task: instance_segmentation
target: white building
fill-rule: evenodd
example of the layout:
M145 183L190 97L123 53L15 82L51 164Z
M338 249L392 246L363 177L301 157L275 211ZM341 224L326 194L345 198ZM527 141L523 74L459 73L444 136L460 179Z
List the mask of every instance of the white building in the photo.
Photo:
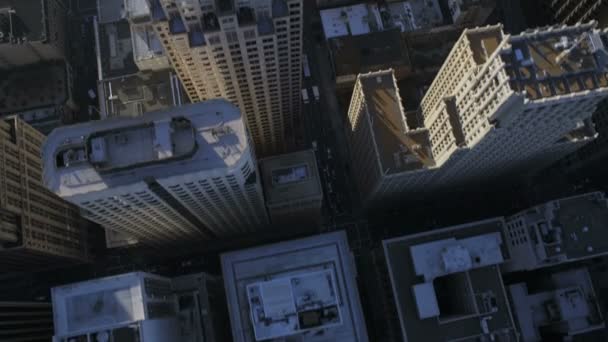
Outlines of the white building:
M284 151L286 143L293 134L293 115L299 115L300 107L302 36L302 14L303 0L190 0L178 1L156 0L126 0L126 14L132 25L142 26L144 22L155 31L158 39L177 74L191 102L197 102L220 97L227 99L239 107L244 114L258 153L264 155ZM152 44L153 53L149 56L156 56L156 45ZM145 34L136 33L136 41Z
M230 235L254 230L267 222L262 191L257 171L255 155L238 108L224 100L211 101L154 112L135 118L118 118L58 128L48 137L43 151L45 185L58 195L82 208L85 216L107 228L130 235L143 243L162 244Z
M608 79L606 75L608 56L604 42L604 33L595 28L595 23L539 29L513 36L503 33L501 26L467 29L459 39L422 100L420 111L411 118L402 110L396 82L390 80L385 71L361 75L355 88L349 111L352 133L352 152L359 160L355 168L360 185L370 176L361 171L374 167L373 181L362 186L363 197L368 200L384 199L407 192L417 192L482 182L506 175L526 173L567 155L596 137L590 118L597 104L608 94ZM376 149L371 151L364 142L376 139ZM376 115L380 120L361 119ZM412 140L412 134L421 139Z
M589 273L585 267L551 274L548 284L539 291L530 294L527 283L519 283L509 286L509 292L513 307L513 311L521 335L520 340L524 342L536 342L552 340L557 341L573 340L574 336L588 333L596 330L606 328L598 298L595 293ZM588 340L582 337L582 341Z
M368 341L367 333L358 293L354 261L349 248L345 232L338 232L228 253L222 255L222 267L234 342L261 341L275 341L296 339L303 342L340 341Z
M356 36L395 28L403 32L413 31L421 29L428 29L443 24L443 17L438 0L409 0L407 1L393 1L381 4L373 2L320 10L320 15L326 39L348 36Z
M224 315L215 315L225 307L222 296L219 301L210 302L211 298L221 294L221 281L217 278L203 273L186 275L172 279L142 272L133 272L102 278L52 288L53 316L55 331L54 341L59 342L85 341L164 342L176 341L191 342L203 341L214 342L224 341L223 332L218 330Z
M599 192L585 194L551 201L531 208L506 218L507 245L511 252L512 258L504 266L505 272L522 271L528 271L543 267L552 266L564 263L578 261L608 254L608 244L606 237L608 222L608 202L604 194Z
M110 341L117 340L151 342L178 341L180 336L179 323L177 319L178 303L176 298L172 293L170 279L140 272L125 274L52 288L53 316L55 331L54 342L81 341Z

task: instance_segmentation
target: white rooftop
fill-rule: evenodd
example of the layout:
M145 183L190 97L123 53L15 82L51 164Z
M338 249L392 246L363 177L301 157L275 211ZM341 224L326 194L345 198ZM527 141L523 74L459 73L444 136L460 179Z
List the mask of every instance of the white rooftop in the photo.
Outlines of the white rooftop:
M371 32L369 21L376 19L371 17L375 15L374 10L370 10L366 4L359 4L357 5L328 9L320 11L321 17L326 39L350 35L359 35ZM377 15L377 7L375 7L375 11Z
M328 9L320 11L322 23L326 39L352 35L353 36L366 34L375 31L381 31L393 28L397 28L402 32L410 31L438 26L443 23L443 16L439 5L438 0L407 0L409 1L392 2L379 6L373 3L365 4L360 4Z
M341 324L341 318L337 295L335 280L331 270L307 273L247 285L248 299L256 341L298 334L307 331Z
M141 272L124 274L56 287L52 289L52 293L55 333L57 337L65 337L98 331L109 330L146 319L146 308L145 279L156 279L170 283L167 279Z
M106 189L117 186L130 184L140 181L148 176L160 178L222 168L229 168L238 162L248 147L245 129L239 109L225 100L213 100L150 113L136 118L116 118L57 128L49 135L43 148L44 172L45 186L62 197L68 197Z
M345 232L342 231L222 254L221 258L223 275L230 316L233 338L234 342L248 342L286 338L288 336L301 342L339 341L360 342L368 341L366 329L357 288L356 273L348 245Z
M426 282L430 282L434 279L438 277L453 273L467 271L471 269L492 265L501 264L504 260L501 249L502 239L500 233L496 232L463 239L448 238L421 244L410 247L410 251L416 274L423 276Z

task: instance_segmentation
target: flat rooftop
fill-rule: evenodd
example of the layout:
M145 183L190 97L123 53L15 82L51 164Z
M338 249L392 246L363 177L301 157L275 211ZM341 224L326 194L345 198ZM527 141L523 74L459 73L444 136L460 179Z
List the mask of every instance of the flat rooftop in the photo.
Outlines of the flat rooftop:
M438 0L407 0L409 1L369 3L320 10L321 19L326 39L349 36L357 36L390 29L396 29L401 32L406 32L431 28L443 24L443 17Z
M66 67L64 63L46 63L15 69L0 71L0 114L10 114L38 108L64 104L68 99L68 79Z
M108 117L140 116L145 113L165 109L180 104L180 101L185 100L186 96L182 93L182 89L178 79L171 70L162 70L160 71L141 71L134 74L127 75L106 79L100 82L101 91L100 92L100 101L105 101L105 112Z
M139 70L134 60L133 45L131 37L131 30L129 22L125 19L119 19L119 20L106 23L98 23L99 48L96 52L101 63L101 78L104 79L125 75L136 74Z
M428 133L425 129L410 131L407 126L406 119L398 89L392 70L368 73L360 75L359 77L373 131L373 136L377 151L383 171L389 173L396 173L420 169L427 165L434 164L430 151L430 143Z
M605 73L607 58L605 35L594 29L595 25L591 23L562 28L556 28L540 33L533 31L513 36L509 40L512 49L501 51L501 57L506 65L506 71L510 78L510 85L513 90L525 92L527 98L532 100L595 89L608 86L608 79Z
M527 283L518 283L509 286L509 292L512 302L516 320L524 341L541 341L550 339L551 335L545 337L543 333L549 332L564 329L563 333L575 335L604 328L605 324L589 273L586 268L579 268L551 274L550 279L542 282L544 286L532 285L537 290L530 293ZM589 339L589 341L599 341L599 339Z
M265 191L265 199L268 204L281 203L286 201L303 199L323 196L315 153L312 149L265 158L260 160L260 168Z
M307 297L297 289L308 287L314 289L313 295L335 304L330 293L324 292L329 289L323 285L307 282L319 276L325 277L329 274L335 281L336 296L341 323L324 327L323 339L330 341L368 341L366 329L356 284L356 272L348 244L345 231L341 231L311 237L221 254L222 268L234 341L243 342L256 341L252 320L255 315L252 310L256 305L251 306L247 289L261 283L274 281L287 286L293 282L285 283L285 279L301 278L301 287L289 288L290 293L295 293L295 303L304 303ZM300 326L317 325L320 316L310 311L300 322ZM301 341L317 341L319 337L309 333L297 335ZM271 293L280 294L279 287ZM273 312L272 306L266 311Z
M491 333L499 341L516 341L516 332L498 264L509 257L505 243L504 220L496 218L419 234L385 240L383 244L404 341L478 341L481 335L489 339ZM441 255L445 269L456 269L450 273L436 274L432 272L433 268L422 259L415 262L413 254L426 259L428 263L436 256L431 251L450 251ZM460 252L466 248L470 254L470 265ZM424 273L433 280L429 283L419 273ZM418 302L415 294L424 300ZM427 271L419 272L429 266ZM494 246L493 250L485 246ZM481 243L492 241L492 244Z
M554 209L552 215L552 224L561 228L561 244L559 245L562 253L566 254L568 260L588 257L595 254L603 254L608 253L608 242L606 228L608 225L608 203L602 193L592 193L558 200L555 202L549 202L549 206L553 203L558 203L559 207Z
M242 155L248 148L244 125L238 108L226 101L218 99L149 113L137 118L116 118L79 124L57 128L49 135L43 148L44 172L45 185L51 190L62 197L71 197L140 181L147 177L161 178L219 168L229 168L239 161Z
M369 21L374 19L370 17L374 15L367 4L357 4L357 5L321 10L320 13L326 39L344 36L353 35L353 36L365 34L371 32Z
M337 76L348 75L355 75L362 73L384 69L391 68L397 69L410 67L410 63L407 49L402 40L400 31L396 29L386 31L374 32L365 35L351 36L347 36L331 39L328 41L334 65L335 72Z
M0 45L10 43L18 43L20 38L24 38L28 41L32 42L37 41L42 41L46 39L46 28L44 24L45 21L40 19L45 17L44 4L45 0L0 0L0 32L5 33L0 40ZM11 35L18 40L10 42L8 37ZM10 14L8 10L12 10Z

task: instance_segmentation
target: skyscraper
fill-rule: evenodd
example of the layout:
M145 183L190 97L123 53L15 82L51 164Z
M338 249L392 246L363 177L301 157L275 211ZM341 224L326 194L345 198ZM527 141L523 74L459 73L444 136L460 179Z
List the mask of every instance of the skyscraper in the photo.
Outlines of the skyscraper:
M302 45L302 0L203 0L199 1L139 0L127 0L127 16L132 23L150 22L192 103L219 97L225 98L239 107L244 114L258 153L264 155L283 151L293 129L293 116L300 112L301 63Z
M65 199L81 207L86 217L109 229L125 233L145 243L164 245L231 235L252 230L267 222L262 192L253 148L238 108L224 100L212 100L206 102L152 112L136 118L118 118L63 127L55 130L47 139L44 150L45 164L44 178L47 187Z
M28 266L58 265L62 262L84 262L91 259L88 237L89 232L79 214L78 208L66 202L42 186L42 163L40 157L40 151L44 136L26 123L16 117L0 120L0 269L5 270L13 268L23 269Z
M592 140L596 135L590 118L598 102L605 98L608 91L608 79L605 72L608 59L603 32L596 29L594 23L539 29L512 36L504 33L500 25L464 30L422 101L420 111L406 113L403 109L398 87L390 70L360 75L354 90L349 112L355 175L365 199L380 199L410 191L418 192L492 179L504 175L524 172L547 165Z

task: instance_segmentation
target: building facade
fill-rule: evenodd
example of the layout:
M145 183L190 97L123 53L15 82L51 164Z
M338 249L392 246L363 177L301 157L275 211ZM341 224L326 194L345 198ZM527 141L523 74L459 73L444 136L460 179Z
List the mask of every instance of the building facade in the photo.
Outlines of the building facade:
M29 1L9 0L1 0L0 5L0 69L33 64L44 61L61 60L65 58L66 41L67 8L64 0L33 0Z
M233 342L264 341L279 339L308 342L319 341L368 341L366 326L360 302L353 257L350 250L345 232L342 231L222 254L221 257L224 282L232 330Z
M38 302L12 302L0 301L0 317L2 317L2 329L0 329L0 340L5 341L22 341L43 342L52 340L53 332L53 325L52 308L50 303Z
M16 117L0 120L0 265L1 269L22 268L29 265L34 266L52 265L61 262L83 262L90 261L92 257L88 242L90 231L85 228L85 223L80 216L78 208L64 201L44 187L42 181L42 164L40 153L44 138L42 134Z
M360 75L349 108L353 159L358 158L356 176L360 180L373 177L361 190L365 199L380 199L406 192L417 192L469 184L516 173L523 173L548 165L597 137L590 119L598 103L608 94L608 81L605 72L608 59L603 32L595 28L595 22L566 27L553 27L526 32L513 36L503 33L501 25L465 30L424 96L418 113L404 113L397 85L383 72ZM372 176L358 170L376 168ZM381 120L364 119L373 115ZM364 140L377 142L370 146Z
M146 3L135 0L128 0L127 5L127 16L131 22L148 22L156 33L191 102L197 102L220 97L227 99L239 107L244 114L258 154L263 155L284 151L293 131L293 116L300 113L300 97L302 61L302 17L304 0L271 0L183 1L151 0Z
M246 128L238 108L224 100L212 100L207 102L172 108L164 111L152 112L136 118L118 118L63 127L55 130L45 142L45 185L61 197L81 207L86 217L109 229L126 234L143 243L162 245L197 241L252 231L267 223L262 190L257 172L257 164Z
M270 215L271 222L275 225L309 225L316 226L320 223L323 198L323 192L320 181L315 152L311 150L307 150L260 159L260 170L265 192L266 205Z
M604 23L608 22L606 19L608 19L608 7L605 1L601 0L584 0L580 1L570 0L544 0L540 2L545 13L551 21L557 24L574 24L578 22L587 22L591 20L599 20Z

